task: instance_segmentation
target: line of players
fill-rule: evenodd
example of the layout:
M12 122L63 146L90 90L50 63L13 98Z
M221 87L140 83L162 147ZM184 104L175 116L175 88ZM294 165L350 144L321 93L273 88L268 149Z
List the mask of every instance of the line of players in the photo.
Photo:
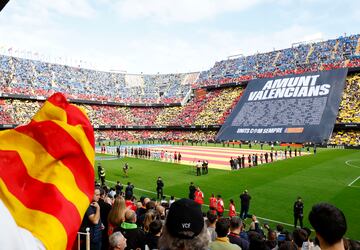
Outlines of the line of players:
M236 158L231 157L230 161L230 166L232 170L236 170L236 169L248 167L257 166L260 164L268 163L282 159L292 158L293 156L292 151L290 148L288 152L286 149L283 151L275 151L267 152L259 154L248 154L246 158L245 155L239 156ZM294 157L301 156L303 151L295 149L294 152Z
M116 147L116 154L119 159L121 156L125 157L129 156L130 157L141 158L159 160L173 162L177 162L177 163L181 162L182 156L180 152L170 152L162 150L153 150L149 148L145 147Z

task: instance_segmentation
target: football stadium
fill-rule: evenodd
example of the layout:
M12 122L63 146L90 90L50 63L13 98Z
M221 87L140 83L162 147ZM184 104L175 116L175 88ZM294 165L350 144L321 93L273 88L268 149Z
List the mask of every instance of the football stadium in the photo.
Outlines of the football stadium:
M159 74L133 73L100 70L48 60L37 56L30 58L11 47L0 49L0 216L4 218L4 227L11 230L1 232L6 249L19 249L23 240L33 249L347 249L360 249L360 34L347 34L324 40L293 42L292 46L246 55L238 55L211 62L212 66L201 71Z

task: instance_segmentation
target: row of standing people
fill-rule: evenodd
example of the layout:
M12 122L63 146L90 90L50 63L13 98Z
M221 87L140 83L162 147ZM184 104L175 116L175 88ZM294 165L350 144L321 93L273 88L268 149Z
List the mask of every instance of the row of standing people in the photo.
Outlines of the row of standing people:
M247 157L244 154L235 158L231 157L231 158L229 162L230 164L231 170L234 170L247 167L257 166L260 164L268 163L279 160L284 159L300 156L302 155L301 150L294 149L294 154L293 154L291 149L290 148L288 152L287 150L281 151L272 151L259 154L248 154Z

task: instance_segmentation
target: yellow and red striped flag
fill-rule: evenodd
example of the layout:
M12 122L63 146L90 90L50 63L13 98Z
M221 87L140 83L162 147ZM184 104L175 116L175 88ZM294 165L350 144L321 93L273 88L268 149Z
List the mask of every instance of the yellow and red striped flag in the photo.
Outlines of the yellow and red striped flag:
M68 103L62 94L56 93L48 99L29 124L0 132L0 198L12 215L17 225L31 232L36 238L40 240L47 249L71 249L84 214L93 196L94 188L94 136L93 129L85 113L74 105Z

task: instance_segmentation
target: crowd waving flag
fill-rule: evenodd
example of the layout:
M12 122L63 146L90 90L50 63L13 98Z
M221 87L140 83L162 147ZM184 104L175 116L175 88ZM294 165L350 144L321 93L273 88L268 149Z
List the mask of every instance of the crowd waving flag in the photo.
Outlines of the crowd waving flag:
M46 249L71 249L73 245L84 214L93 196L94 188L94 136L93 129L85 113L75 105L68 103L62 94L56 93L49 98L33 118L29 124L0 132L0 198L11 214L18 226L27 230L43 244Z

